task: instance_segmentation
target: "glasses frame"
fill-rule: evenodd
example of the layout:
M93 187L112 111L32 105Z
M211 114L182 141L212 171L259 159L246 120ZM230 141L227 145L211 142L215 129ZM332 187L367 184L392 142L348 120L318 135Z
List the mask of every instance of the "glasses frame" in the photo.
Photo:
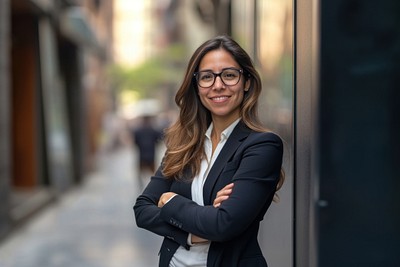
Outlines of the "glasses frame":
M243 73L243 69L239 69L231 67L232 68L227 68L223 69L220 73L215 73L211 71L199 71L194 73L193 75L196 81L196 83L199 87L204 88L208 88L212 87L215 83L217 77L220 77L220 79L225 86L233 86L237 85L240 81ZM225 83L221 75L223 75L221 74L227 70L234 70L239 72L239 77L238 81L234 84L229 85ZM210 86L204 87L199 84L198 75L203 72L214 74L213 75L214 78L212 83Z

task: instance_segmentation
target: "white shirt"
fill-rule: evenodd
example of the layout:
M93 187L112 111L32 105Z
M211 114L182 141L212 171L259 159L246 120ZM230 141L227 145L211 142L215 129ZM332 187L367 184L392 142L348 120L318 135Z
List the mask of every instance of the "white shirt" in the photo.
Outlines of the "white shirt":
M211 133L213 129L213 124L211 123L205 134L206 138L204 144L204 148L206 157L202 160L199 173L193 180L191 187L192 200L198 204L204 206L203 197L203 187L209 172L215 161L233 130L240 120L239 118L221 133L220 140L213 154L212 149ZM191 236L189 233L188 242L191 246L190 250L186 250L184 247L180 246L173 256L169 265L171 267L206 267L207 261L207 257L210 243L194 244L190 244Z

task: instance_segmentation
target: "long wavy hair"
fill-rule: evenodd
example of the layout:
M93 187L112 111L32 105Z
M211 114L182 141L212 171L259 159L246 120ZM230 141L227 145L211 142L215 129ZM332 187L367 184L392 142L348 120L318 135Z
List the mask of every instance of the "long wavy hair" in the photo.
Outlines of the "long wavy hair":
M249 80L250 84L249 90L245 92L243 101L241 104L240 116L245 125L251 129L260 132L269 131L261 125L258 115L258 99L262 89L261 79L253 64L252 60L243 48L229 36L223 35L209 40L202 44L194 53L189 61L183 81L175 97L175 101L180 109L178 120L170 127L165 131L165 143L167 148L165 156L163 160L163 174L170 179L183 179L185 171L190 171L192 176L197 175L200 169L201 162L205 155L203 146L205 133L211 121L211 112L204 107L199 98L197 84L194 77L194 73L198 71L199 64L203 58L208 52L219 49L229 52L242 69L245 82ZM277 191L284 182L284 174L282 170L278 184Z

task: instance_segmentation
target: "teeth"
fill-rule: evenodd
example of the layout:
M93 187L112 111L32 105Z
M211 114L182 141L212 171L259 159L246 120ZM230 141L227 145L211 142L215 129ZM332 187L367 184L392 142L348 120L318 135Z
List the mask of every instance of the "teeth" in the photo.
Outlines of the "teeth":
M216 101L220 101L229 98L225 96L221 96L223 97L219 97L211 98Z

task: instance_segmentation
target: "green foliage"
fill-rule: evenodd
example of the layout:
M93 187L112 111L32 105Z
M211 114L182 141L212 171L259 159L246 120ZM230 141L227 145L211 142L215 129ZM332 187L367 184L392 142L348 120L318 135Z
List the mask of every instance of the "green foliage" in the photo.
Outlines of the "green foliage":
M156 56L151 58L135 68L131 68L119 65L115 65L110 68L110 74L113 86L118 92L128 90L137 92L141 98L150 97L157 93L157 90L161 89L163 85L179 83L183 76L182 62L185 61L185 49L180 45L175 45L169 47L163 52Z

